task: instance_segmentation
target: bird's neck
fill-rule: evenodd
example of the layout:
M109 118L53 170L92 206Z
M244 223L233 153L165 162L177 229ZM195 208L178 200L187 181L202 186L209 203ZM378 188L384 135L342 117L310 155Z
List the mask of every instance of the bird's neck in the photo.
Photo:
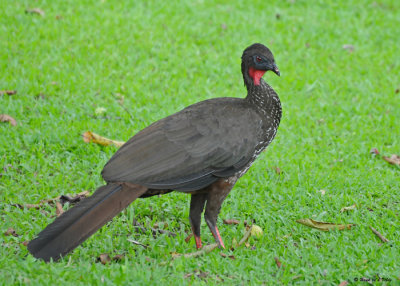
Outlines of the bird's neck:
M249 84L247 86L248 94L246 99L257 111L266 116L280 119L282 113L280 100L277 94L270 85L268 85L262 78L259 85Z

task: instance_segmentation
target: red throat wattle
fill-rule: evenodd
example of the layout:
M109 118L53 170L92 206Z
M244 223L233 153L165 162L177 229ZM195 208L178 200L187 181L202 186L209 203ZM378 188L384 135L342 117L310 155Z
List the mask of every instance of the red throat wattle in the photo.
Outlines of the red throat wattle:
M253 79L254 85L260 85L260 80L265 73L266 71L254 69L255 68L250 67L249 70L249 74L252 79Z

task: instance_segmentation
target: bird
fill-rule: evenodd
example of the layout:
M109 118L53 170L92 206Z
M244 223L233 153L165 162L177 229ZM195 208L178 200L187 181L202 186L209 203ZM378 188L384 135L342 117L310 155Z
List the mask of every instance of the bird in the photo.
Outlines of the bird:
M208 99L191 105L176 113L155 122L137 133L118 150L105 165L101 173L106 184L100 187L91 195L58 217L28 243L28 251L36 258L47 262L59 260L78 246L138 198L144 198L169 193L173 191L191 194L189 217L190 226L194 236L197 249L201 248L200 226L203 212L205 221L220 248L226 248L217 227L217 219L223 202L239 178L244 175L258 156L274 140L282 115L282 109L279 97L270 85L266 83L262 77L268 70L280 76L280 72L270 49L258 42L247 47L243 52L241 59L241 68L244 84L247 89L247 96L243 98L233 97L224 97Z

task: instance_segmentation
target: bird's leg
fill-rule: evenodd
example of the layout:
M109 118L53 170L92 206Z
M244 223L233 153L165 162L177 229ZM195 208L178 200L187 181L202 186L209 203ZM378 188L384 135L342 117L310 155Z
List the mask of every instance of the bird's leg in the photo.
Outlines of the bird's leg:
M205 215L204 213L205 220L215 239L218 244L223 248L226 248L223 242L216 224L217 220L222 204L226 197L229 193L233 186L236 181L235 177L233 180L226 179L222 179L216 182L210 186L210 190L207 196L207 202L205 210Z
M203 211L207 195L206 193L203 193L199 194L192 194L191 198L189 219L194 236L196 244L197 249L199 249L202 247L200 235L201 215Z

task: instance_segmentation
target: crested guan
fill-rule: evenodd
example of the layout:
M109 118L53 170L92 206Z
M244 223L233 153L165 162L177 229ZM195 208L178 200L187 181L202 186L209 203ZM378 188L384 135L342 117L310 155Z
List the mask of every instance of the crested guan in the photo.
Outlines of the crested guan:
M103 168L102 175L107 184L98 188L95 193L64 213L29 242L28 249L33 256L47 261L56 260L74 249L136 199L176 191L191 194L190 211L189 218L197 249L201 247L200 231L201 215L205 207L204 218L216 241L222 248L224 245L216 225L222 203L238 179L246 172L257 157L273 139L277 131L282 112L280 101L277 94L262 78L266 71L271 70L279 76L280 72L276 65L271 51L263 45L255 43L243 51L241 67L247 94L247 98L218 98L206 100L192 105L176 113L154 123L137 133L116 152Z

